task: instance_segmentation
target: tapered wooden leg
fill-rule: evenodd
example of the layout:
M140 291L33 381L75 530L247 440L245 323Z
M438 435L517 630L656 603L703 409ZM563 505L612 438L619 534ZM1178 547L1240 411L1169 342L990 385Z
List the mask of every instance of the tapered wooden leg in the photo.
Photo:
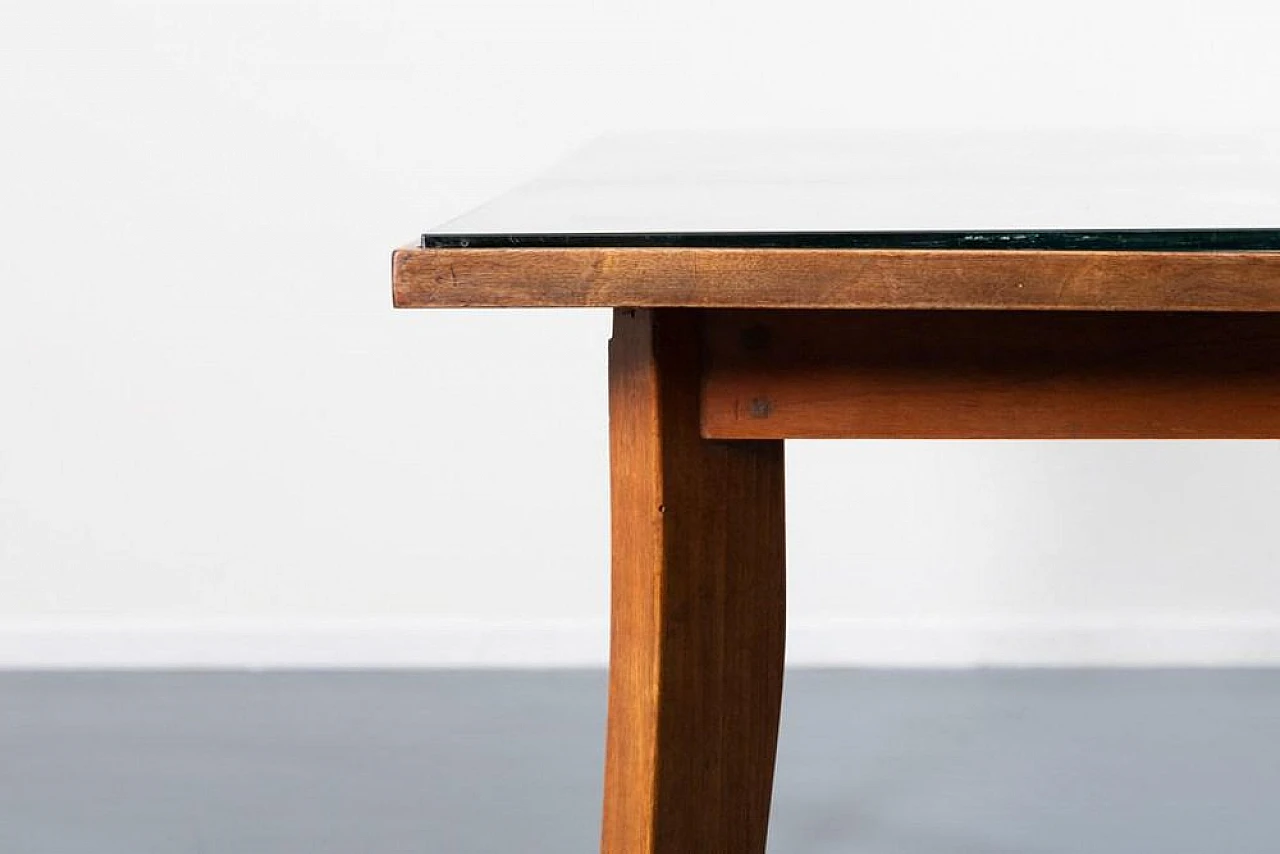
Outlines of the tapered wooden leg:
M782 686L785 582L783 450L782 441L710 441L699 435L700 338L698 312L686 309L618 310L610 350L613 569L610 691L602 851L607 854L757 854L765 851Z

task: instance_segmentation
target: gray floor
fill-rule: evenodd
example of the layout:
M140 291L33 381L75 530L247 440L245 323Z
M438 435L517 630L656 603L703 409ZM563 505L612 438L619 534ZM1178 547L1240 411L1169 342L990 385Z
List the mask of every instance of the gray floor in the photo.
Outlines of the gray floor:
M605 684L601 672L428 672L323 674L0 674L0 852L7 854L328 854L586 852L596 849ZM789 673L771 842L772 852L857 852L861 854L1143 854L1274 854L1280 847L1280 671L1042 671L914 672L800 671Z

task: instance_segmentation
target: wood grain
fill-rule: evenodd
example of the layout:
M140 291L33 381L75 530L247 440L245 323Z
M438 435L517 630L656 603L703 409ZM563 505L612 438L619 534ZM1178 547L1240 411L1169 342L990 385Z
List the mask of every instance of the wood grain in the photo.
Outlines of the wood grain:
M393 297L397 307L489 306L493 307L584 306L761 308L939 308L1230 311L1280 311L1280 252L1095 252L1091 251L619 248L403 249L393 255Z
M718 442L703 440L698 433L699 336L697 312L678 310L617 310L610 352L613 572L610 689L602 851L611 854L764 854L782 685L784 634L784 570L783 443L776 441Z
M727 439L829 438L966 438L1027 439L1118 438L1178 439L1201 438L1246 439L1280 438L1280 314L903 311L711 311L705 316L707 361L702 404L702 434Z

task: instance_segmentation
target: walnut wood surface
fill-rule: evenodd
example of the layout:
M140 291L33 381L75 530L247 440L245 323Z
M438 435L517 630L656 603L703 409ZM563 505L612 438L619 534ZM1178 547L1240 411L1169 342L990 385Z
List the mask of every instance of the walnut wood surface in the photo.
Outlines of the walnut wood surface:
M765 308L933 308L1236 311L1280 311L1280 252L1100 252L1086 251L618 248L398 249L393 258L394 302L399 307L490 306L494 307L583 306Z
M700 365L697 312L678 310L617 310L610 354L613 570L609 714L602 851L614 854L764 854L782 686L784 634L784 580L783 443L779 441L713 442L699 437L698 414Z
M819 438L1150 438L1280 438L1280 314L903 311L708 311L705 317L707 363L702 400L702 429L705 436L738 439Z

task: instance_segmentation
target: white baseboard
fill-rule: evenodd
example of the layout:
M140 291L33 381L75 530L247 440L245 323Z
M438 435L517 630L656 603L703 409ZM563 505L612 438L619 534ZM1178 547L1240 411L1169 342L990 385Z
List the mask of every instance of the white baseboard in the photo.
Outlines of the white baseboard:
M1057 620L1007 618L976 620L838 620L795 624L788 628L788 662L804 666L970 667L995 666L1024 667L1059 667L1280 666L1280 616L1226 618L1164 617L1131 618L1081 618Z
M491 622L476 620L280 620L266 621L0 621L0 669L337 668L488 667L599 667L607 661L608 629L604 621ZM864 619L793 621L788 630L788 664L799 666L917 667L1032 666L1066 667L1211 666L1280 666L1280 617L1034 620L1026 619L949 620Z
M608 628L603 621L492 622L479 620L353 620L281 619L277 620L175 621L76 621L0 623L0 669L87 668L373 668L454 667L554 667L599 666L607 660Z

